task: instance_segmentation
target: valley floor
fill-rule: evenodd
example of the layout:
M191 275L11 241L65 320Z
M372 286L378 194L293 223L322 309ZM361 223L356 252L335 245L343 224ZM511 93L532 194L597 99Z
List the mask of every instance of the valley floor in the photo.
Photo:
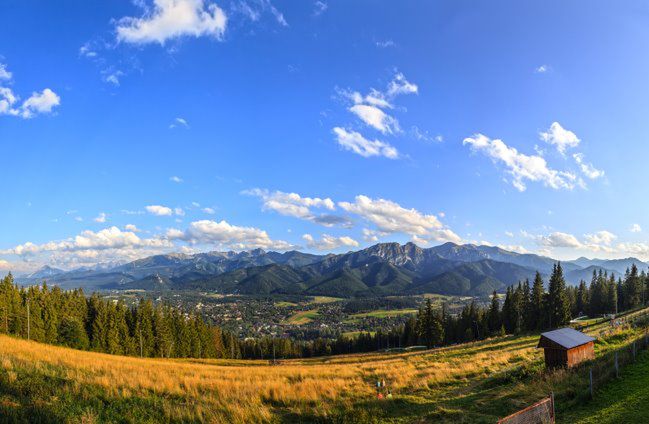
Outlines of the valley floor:
M587 391L584 381L568 373L542 373L542 353L535 348L538 335L514 337L510 336L422 352L392 354L380 353L285 361L276 366L264 361L140 359L79 351L0 336L0 422L179 422L418 422L489 423L543 397L553 389L557 395L558 415L560 420L576 407L586 403L580 393ZM604 324L591 328L590 333L601 336L596 349L599 354L619 346L638 334L633 329L621 329L612 334ZM377 400L377 379L384 379L394 398ZM579 419L584 419L591 413L585 410Z

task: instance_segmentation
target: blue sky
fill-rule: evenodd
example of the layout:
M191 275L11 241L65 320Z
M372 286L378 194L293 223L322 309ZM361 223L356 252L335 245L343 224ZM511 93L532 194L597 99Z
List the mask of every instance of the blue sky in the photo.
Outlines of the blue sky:
M237 0L212 2L207 0L71 1L65 3L9 0L0 6L0 135L3 157L0 268L22 271L47 263L64 268L166 252L262 248L279 250L297 248L314 252L347 251L382 241L413 241L425 247L448 241L491 244L566 259L578 257L648 257L649 204L645 192L649 99L649 7L645 2L562 1L422 2Z

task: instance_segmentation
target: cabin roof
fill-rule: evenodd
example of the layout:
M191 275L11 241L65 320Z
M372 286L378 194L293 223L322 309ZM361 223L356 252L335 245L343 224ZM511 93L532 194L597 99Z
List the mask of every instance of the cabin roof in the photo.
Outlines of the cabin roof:
M542 343L544 338L566 349L571 349L588 343L595 340L594 338L571 328L564 328L542 333L537 347L549 347Z

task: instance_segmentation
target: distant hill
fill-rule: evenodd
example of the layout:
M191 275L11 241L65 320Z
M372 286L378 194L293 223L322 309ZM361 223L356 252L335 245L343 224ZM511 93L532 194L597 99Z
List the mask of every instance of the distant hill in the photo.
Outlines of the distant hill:
M477 296L487 295L494 291L502 292L509 286L527 278L532 279L537 269L546 279L556 261L552 258L531 254L520 254L492 246L447 243L429 248L422 248L413 243L380 243L367 248L342 254L317 255L294 251L279 253L260 249L238 252L208 252L191 255L183 254L157 255L114 266L104 265L65 272L52 267L45 267L30 275L16 280L22 284L39 284L45 279L64 288L82 287L88 290L198 290L237 294L265 294L282 293L352 297L432 293ZM580 258L573 261L562 262L567 283L578 284L580 280L590 281L593 270L621 275L633 263L644 269L647 264L634 258L610 260Z
M565 262L577 265L582 268L597 267L610 270L619 276L623 276L628 268L629 270L634 263L640 269L649 267L649 264L638 259L632 257L620 259L612 259L608 260L604 259L590 259L582 257L573 261Z

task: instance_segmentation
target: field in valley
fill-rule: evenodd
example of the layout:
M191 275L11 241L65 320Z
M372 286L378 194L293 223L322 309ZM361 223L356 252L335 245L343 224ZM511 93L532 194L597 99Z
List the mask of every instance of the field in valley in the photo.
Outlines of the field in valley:
M264 361L142 359L79 351L0 336L0 416L19 422L36 416L44 422L90 422L203 422L373 422L491 422L554 391L560 418L576 406L587 404L585 381L568 372L543 373L541 363L542 353L535 348L538 335L516 337L508 336L462 345L420 352L393 354L381 353L283 361L277 366ZM638 329L618 329L611 333L606 323L590 328L589 333L601 336L595 349L601 354L621 345L638 334ZM377 400L375 385L376 379L384 379L395 396L392 400Z

